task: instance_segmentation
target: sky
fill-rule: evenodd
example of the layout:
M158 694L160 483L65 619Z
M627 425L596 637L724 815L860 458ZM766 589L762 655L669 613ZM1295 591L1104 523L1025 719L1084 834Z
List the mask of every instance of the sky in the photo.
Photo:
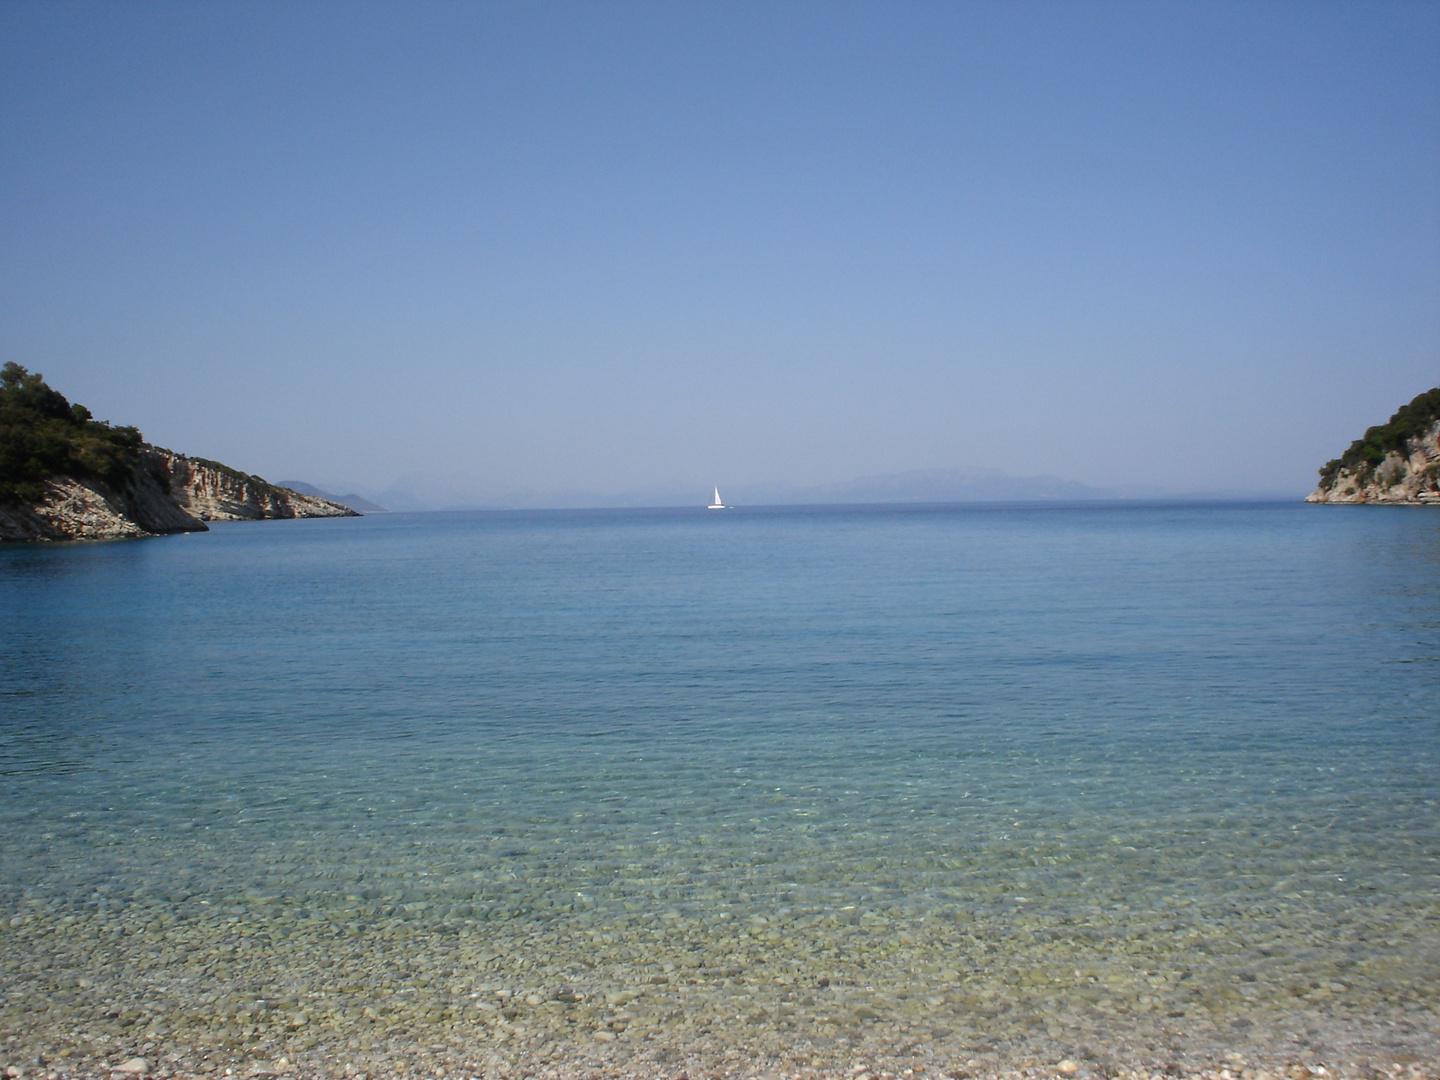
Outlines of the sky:
M1049 475L1101 486L1305 493L1321 464L1440 377L1440 5L1429 2L1072 2L399 2L9 3L0 7L0 352L105 419L137 425L152 442L266 476L376 493L399 486L489 497L506 492L649 492L824 484L920 468Z

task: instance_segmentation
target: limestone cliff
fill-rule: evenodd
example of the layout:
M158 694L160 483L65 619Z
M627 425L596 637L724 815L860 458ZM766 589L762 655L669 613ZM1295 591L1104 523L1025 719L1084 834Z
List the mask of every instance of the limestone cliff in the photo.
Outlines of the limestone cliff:
M360 516L355 510L333 501L282 488L219 463L186 456L146 444L137 428L96 421L89 410L45 384L42 376L9 361L0 368L0 541L107 539L206 530L205 521L316 517Z
M1395 413L1388 424L1370 428L1363 439L1356 440L1341 458L1331 461L1322 469L1319 487L1305 501L1312 503L1372 503L1414 505L1440 505L1440 387L1419 396Z
M249 475L219 463L155 448L155 453L163 459L168 476L168 488L179 506L203 521L217 521L362 516L355 510L336 502L271 484L257 476Z
M192 458L155 447L142 446L132 469L119 483L94 477L55 476L42 481L43 496L36 500L0 500L0 541L39 541L117 539L206 530L205 522L294 518L360 516L355 510L331 501L294 492L214 462Z
M53 476L41 482L43 496L35 500L0 499L0 540L13 541L114 539L206 530L206 524L180 507L169 488L169 472L163 456L147 447L140 450L132 468L117 482L94 477Z

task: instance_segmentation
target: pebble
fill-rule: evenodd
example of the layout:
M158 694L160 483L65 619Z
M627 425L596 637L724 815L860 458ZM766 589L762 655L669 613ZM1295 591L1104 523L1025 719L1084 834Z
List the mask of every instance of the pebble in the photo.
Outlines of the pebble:
M832 923L837 896L804 883L771 888L760 879L752 899L706 888L683 900L640 897L584 911L549 909L519 887L480 902L468 877L455 886L466 904L443 902L409 916L380 869L342 900L328 878L312 887L295 875L292 897L249 900L243 891L209 902L117 893L89 908L36 896L0 910L0 925L21 918L0 959L0 1031L14 1035L16 1076L42 1077L29 1062L41 1050L69 1077L181 1075L290 1071L306 1080L325 1075L326 1062L354 1060L367 1076L418 1076L440 1047L490 1076L487 1054L501 1054L518 1070L546 1053L565 1080L564 1047L613 1045L607 1058L665 1052L675 1061L713 1060L733 1049L755 1065L795 1077L798 1069L775 1064L804 1044L818 1075L862 1052L881 1070L928 1061L927 1079L969 1056L984 1057L968 1074L1084 1079L1147 1060L1192 1076L1239 1046L1230 1080L1352 1080L1349 1068L1319 1072L1318 1060L1386 1063L1386 1052L1427 1063L1439 1059L1433 998L1433 909L1386 905L1384 897L1338 932L1344 942L1366 933L1374 949L1342 968L1334 951L1299 945L1334 938L1330 909L1295 896L1265 897L1272 919L1253 924L1223 911L1090 897L1078 888L1044 912L1044 893L1020 913L1002 892L991 902L977 889L972 922L958 928L948 906L893 896L855 907L856 925ZM353 864L384 867L385 852L361 850ZM631 1008L626 1035L614 1008ZM749 932L757 926L779 934L774 942ZM114 1068L120 1053L148 1053ZM1303 1052L1317 1068L1294 1064Z

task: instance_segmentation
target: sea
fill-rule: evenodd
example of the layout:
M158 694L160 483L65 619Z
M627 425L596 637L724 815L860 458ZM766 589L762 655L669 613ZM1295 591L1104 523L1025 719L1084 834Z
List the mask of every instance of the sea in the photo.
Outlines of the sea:
M1083 1078L1230 1069L1234 1076L1363 1075L1432 1069L1440 1058L1440 515L1427 507L1092 503L377 514L357 519L224 523L200 533L112 543L11 545L0 551L0 1063L39 1075L99 1075L134 1058L161 1075L472 1076L980 1076L1027 1069Z

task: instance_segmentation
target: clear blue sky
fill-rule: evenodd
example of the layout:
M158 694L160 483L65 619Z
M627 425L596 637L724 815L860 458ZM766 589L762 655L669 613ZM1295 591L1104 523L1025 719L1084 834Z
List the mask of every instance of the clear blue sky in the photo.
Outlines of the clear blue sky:
M268 476L383 487L404 473L448 473L481 488L626 490L674 484L816 483L925 467L1052 474L1092 483L1308 491L1317 466L1417 392L1440 383L1440 3L1365 2L529 3L10 3L0 6L0 350L108 420L137 423L151 440Z

